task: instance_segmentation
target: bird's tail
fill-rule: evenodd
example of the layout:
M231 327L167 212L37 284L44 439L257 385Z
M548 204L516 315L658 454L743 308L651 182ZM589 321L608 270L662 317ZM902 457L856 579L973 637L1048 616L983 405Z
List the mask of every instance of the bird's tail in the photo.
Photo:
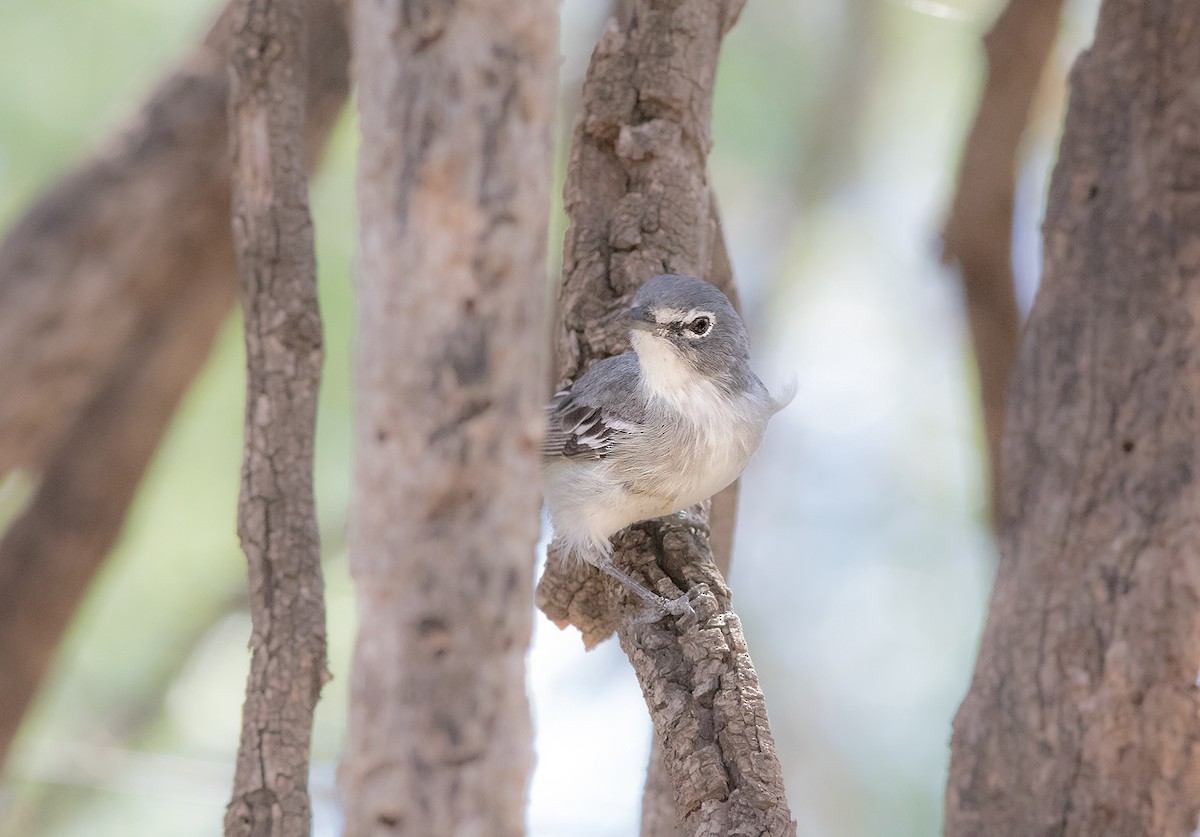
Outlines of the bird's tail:
M791 379L781 387L778 393L771 393L772 413L778 412L787 406L794 398L797 392L798 386L798 381L797 376L793 373Z

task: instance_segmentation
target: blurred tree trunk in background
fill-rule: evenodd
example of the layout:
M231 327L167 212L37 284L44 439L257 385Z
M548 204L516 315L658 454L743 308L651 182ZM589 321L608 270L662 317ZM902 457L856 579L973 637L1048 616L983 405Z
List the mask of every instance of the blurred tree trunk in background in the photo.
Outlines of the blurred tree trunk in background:
M350 559L357 592L359 627L352 677L348 744L340 772L348 835L520 834L524 831L526 787L533 754L524 662L531 637L531 590L540 506L539 441L544 388L545 260L551 185L558 20L555 0L433 0L421 4L386 0L358 4L354 29L362 138L359 180L360 223L355 492L350 515Z
M628 349L627 332L617 319L639 286L654 275L670 271L707 277L736 299L716 206L707 181L712 93L720 44L742 8L739 0L631 1L618 3L618 19L611 21L591 57L571 150L565 196L570 223L565 246L558 357L560 382L575 378L595 360ZM685 833L794 833L761 692L725 582L713 563L707 527L709 503L692 510L700 529L675 519L642 523L615 541L617 563L651 588L671 598L706 583L708 593L694 597L698 619L664 619L652 624L632 625L627 593L589 567L562 562L552 555L538 589L538 604L557 624L575 623L589 648L617 631L644 691L658 739L643 812L643 834L667 835L679 824ZM721 498L721 545L727 551L732 531L732 491Z
M184 392L205 361L212 339L233 304L235 267L229 220L230 192L226 68L229 16L224 13L199 47L155 89L133 123L49 191L11 228L0 248L0 357L0 475L19 467L40 478L36 493L0 541L0 740L1 762L46 671L59 641L90 582L120 532L128 506ZM341 1L311 0L306 149L309 166L313 166L348 93L349 45Z
M976 115L965 144L956 191L945 228L943 258L960 269L977 370L990 473L990 503L994 522L999 494L1001 445L1009 384L1018 349L1021 324L1017 306L1012 261L1013 212L1018 153L1031 108L1048 57L1056 39L1063 0L1010 0L985 39L988 64L987 80Z
M322 326L317 301L316 269L304 152L307 0L236 0L231 12L232 33L229 55L229 142L232 153L232 226L241 276L247 368L242 479L237 528L248 563L251 620L251 657L232 797L224 817L227 837L308 837L313 827L308 785L313 713L327 674L324 592L313 491L314 437L323 352Z
M1200 94L1200 6L1192 0L1105 0L1093 44L1074 67L1068 118L1046 212L1044 277L1015 374L1004 449L999 571L973 683L955 721L946 809L946 835L1180 835L1193 833L1200 813L1200 688L1200 481Z

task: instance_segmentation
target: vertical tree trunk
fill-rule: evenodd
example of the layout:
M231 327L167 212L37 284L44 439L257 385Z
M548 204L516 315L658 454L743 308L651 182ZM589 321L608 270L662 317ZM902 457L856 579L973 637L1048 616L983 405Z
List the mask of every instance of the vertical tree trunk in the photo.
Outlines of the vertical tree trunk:
M1200 445L1196 427L1200 408L1200 109L1200 6L1190 0L1105 0L1093 46L1076 64L1065 134L1052 185L1045 229L1045 273L1014 380L1004 458L1000 537L1001 563L973 683L955 721L946 812L947 835L1180 835L1194 832L1200 812L1200 690L1196 685L1200 656Z
M978 375L991 481L990 502L994 521L999 495L1001 449L1008 388L1018 349L1020 330L1012 263L1013 208L1018 151L1038 85L1058 31L1063 0L1010 0L985 39L989 72L980 105L965 144L957 188L945 229L944 260L959 265Z
M313 713L326 675L326 638L320 551L313 496L313 454L317 399L323 355L311 218L308 203L304 140L307 0L240 0L233 6L231 23L229 121L233 168L232 227L242 282L247 368L244 457L237 529L249 566L252 654L232 798L225 815L225 833L231 837L305 837L312 829L307 785Z
M0 474L17 464L41 475L37 492L0 541L0 740L0 763L50 663L53 653L92 578L118 536L128 506L186 388L204 363L211 341L233 302L236 288L229 216L230 172L226 115L229 14L224 13L200 46L160 83L131 124L33 204L0 244L0 355L9 359L0 366ZM308 164L313 166L348 92L349 44L339 0L312 0L306 141Z
M713 85L720 43L742 8L738 0L633 0L620 4L620 20L611 22L594 51L586 77L568 172L565 202L571 221L563 259L562 326L558 347L561 378L574 378L594 360L627 349L627 334L617 318L641 283L661 272L689 273L709 277L731 293L732 277L724 258L718 220L706 176ZM709 592L696 597L698 620L683 619L633 626L618 599L624 596L592 569L550 560L538 590L538 604L555 622L576 624L590 647L617 630L646 696L669 781L652 774L643 827L661 834L667 828L659 789L670 784L674 818L688 834L794 833L761 692L724 581L711 560L707 502L693 511L698 528L667 520L642 523L616 541L616 561L646 584L670 595L706 584Z
M523 663L530 639L532 575L540 504L538 443L543 401L544 285L557 53L557 5L551 0L431 0L422 4L387 0L356 6L356 60L363 139L360 160L360 295L355 503L351 510L350 544L360 620L352 680L349 739L341 770L348 834L516 834L522 832L532 742Z

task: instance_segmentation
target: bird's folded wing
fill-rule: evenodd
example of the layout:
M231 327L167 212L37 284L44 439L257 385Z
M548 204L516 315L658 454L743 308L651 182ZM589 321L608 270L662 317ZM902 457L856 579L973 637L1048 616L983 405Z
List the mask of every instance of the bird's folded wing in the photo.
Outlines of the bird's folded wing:
M601 406L568 388L556 394L547 407L547 430L542 447L543 455L570 458L604 459L626 436L640 432L642 426L632 417L622 416L619 404Z

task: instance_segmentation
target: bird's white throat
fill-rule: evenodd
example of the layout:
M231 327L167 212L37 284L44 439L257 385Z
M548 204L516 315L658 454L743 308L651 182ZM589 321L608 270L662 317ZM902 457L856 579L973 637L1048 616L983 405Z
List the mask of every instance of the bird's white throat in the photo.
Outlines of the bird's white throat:
M646 332L635 330L632 334L632 346L637 354L642 377L641 383L647 395L664 400L685 415L703 422L705 414L723 402L714 383L701 374L666 341Z
M691 387L699 376L691 366L668 342L645 331L632 331L632 345L637 355L645 386L656 395L662 395L672 391L679 391Z
M712 379L698 371L666 341L642 332L634 332L632 340L641 368L641 385L646 396L668 406L680 421L674 431L673 454L690 464L673 477L673 509L678 509L707 498L736 479L761 441L763 428L762 405L747 394L732 395L722 391Z

